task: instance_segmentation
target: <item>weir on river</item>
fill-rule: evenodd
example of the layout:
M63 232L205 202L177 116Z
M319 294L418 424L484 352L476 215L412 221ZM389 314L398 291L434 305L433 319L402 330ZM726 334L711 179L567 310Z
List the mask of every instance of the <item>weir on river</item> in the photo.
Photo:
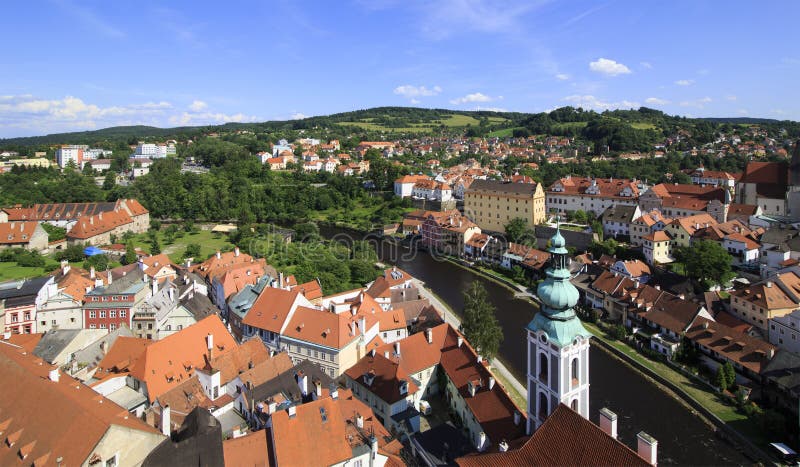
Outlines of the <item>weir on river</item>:
M712 465L753 463L729 443L716 437L713 429L689 409L636 371L593 345L590 354L590 419L597 424L599 409L606 407L618 414L618 438L636 451L636 433L644 430L659 441L658 463L662 465L671 464ZM381 239L335 228L322 227L321 232L324 237L347 242L349 238L374 240L380 259L388 264L393 264L419 279L454 310L458 312L463 306L463 293L472 281L479 281L485 286L491 302L497 309L497 317L503 329L504 339L500 347L499 357L521 382L525 385L526 351L526 339L525 328L536 312L536 307L527 301L515 298L512 291L457 266L434 258L424 251L413 253L409 249Z

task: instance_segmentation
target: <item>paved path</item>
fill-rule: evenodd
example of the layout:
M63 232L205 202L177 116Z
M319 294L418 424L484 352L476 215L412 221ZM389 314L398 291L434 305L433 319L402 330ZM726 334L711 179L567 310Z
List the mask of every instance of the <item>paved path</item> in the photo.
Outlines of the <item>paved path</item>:
M431 304L443 313L445 322L451 325L456 329L460 329L460 320L450 307L441 300L433 293L425 287L424 282L416 278L412 281L416 285L421 295L429 300ZM517 392L527 399L527 389L507 368L499 359L495 358L491 360L492 368L508 380Z

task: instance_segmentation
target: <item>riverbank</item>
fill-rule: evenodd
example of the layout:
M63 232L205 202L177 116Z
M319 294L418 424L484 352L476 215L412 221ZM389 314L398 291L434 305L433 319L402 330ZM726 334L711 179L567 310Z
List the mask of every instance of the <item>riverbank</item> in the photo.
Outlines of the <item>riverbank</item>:
M721 431L727 437L744 448L743 453L753 457L755 461L771 462L772 458L765 452L769 441L758 428L758 424L719 397L712 387L696 378L688 376L665 363L649 359L625 343L612 339L596 325L584 322L584 326L593 334L601 349L616 357L656 383L659 388L673 396L697 414L706 423Z
M755 456L755 460L771 460L764 450L769 442L756 422L740 412L721 398L714 389L698 379L692 378L661 362L651 360L626 344L609 338L599 327L590 323L583 323L601 344L598 348L615 357L655 383L663 391L680 402L709 426L721 432L736 444L744 447ZM515 294L527 289L523 286L474 267L470 267L450 258L445 258L448 262L494 283Z
M500 383L506 390L515 402L522 410L526 410L527 404L527 390L524 384L517 380L502 361L498 358L493 358L490 362ZM444 313L443 317L445 321L456 329L460 329L460 316L446 303L420 280L415 278L414 282L421 294L430 301L432 305Z

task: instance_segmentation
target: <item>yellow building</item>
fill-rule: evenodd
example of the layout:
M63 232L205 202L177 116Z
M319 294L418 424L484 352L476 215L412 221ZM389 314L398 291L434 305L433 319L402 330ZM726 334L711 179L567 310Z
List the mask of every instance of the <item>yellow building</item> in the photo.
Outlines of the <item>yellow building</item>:
M793 271L776 275L765 281L750 285L742 289L737 290L731 293L731 313L736 317L761 329L766 333L770 319L790 314L800 306L800 275L796 272Z
M540 183L515 183L487 180L475 180L465 192L464 197L464 214L474 221L481 229L496 232L504 232L507 224L515 218L523 218L531 228L545 220L545 194Z

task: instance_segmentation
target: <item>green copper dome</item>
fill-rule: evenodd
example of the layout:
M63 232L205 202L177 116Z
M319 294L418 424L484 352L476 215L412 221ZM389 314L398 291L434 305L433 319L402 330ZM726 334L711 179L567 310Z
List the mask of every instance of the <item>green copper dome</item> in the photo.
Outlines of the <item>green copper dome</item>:
M551 247L548 251L552 254L551 267L547 270L545 279L538 287L537 292L541 305L540 311L528 325L528 329L535 332L542 331L547 334L549 340L563 346L571 344L577 336L591 337L575 314L573 307L578 303L579 293L577 289L570 281L571 276L567 266L567 254L565 238L560 234L560 228L557 228L555 235L550 239Z

